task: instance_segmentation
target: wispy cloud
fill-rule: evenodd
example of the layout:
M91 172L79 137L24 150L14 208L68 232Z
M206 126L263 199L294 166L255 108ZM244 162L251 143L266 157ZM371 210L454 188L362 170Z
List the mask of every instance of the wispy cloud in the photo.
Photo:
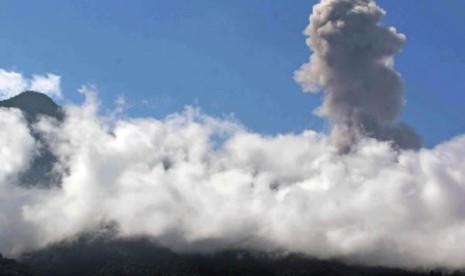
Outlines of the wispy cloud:
M9 98L18 94L26 90L31 90L44 93L56 99L62 98L62 93L60 84L61 80L60 76L54 74L48 73L44 75L33 75L31 79L24 77L22 73L17 72L13 71L8 71L4 69L0 69L0 99L4 99Z

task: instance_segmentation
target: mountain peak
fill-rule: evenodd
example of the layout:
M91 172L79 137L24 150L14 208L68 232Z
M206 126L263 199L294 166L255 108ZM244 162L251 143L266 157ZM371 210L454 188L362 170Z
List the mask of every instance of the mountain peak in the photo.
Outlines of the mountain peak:
M61 120L63 116L61 108L47 95L39 92L31 91L25 91L15 96L5 100L0 101L0 107L10 107L17 108L23 111L29 119L35 119L39 115L47 115Z
M42 115L49 116L61 121L64 119L64 114L60 106L59 106L48 96L42 93L31 91L26 91L22 93L6 100L0 101L0 107L11 108L17 108L21 110L26 120L32 136L42 145L41 152L33 157L29 169L20 175L20 185L27 187L49 187L59 183L58 177L53 170L53 165L57 159L44 139L41 133L36 131L32 126L33 123L37 121L38 117Z

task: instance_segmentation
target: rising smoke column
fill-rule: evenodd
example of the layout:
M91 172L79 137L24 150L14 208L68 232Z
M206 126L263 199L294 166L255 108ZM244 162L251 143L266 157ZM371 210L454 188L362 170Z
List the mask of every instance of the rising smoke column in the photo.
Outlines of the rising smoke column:
M391 140L398 148L411 148L418 149L421 145L421 138L415 133L413 129L404 124L396 122L404 103L402 81L399 74L392 68L393 55L399 52L405 40L405 36L396 32L396 28L380 26L380 21L386 13L371 0L323 0L318 4L314 6L309 25L304 32L309 36L307 43L313 52L308 63L303 65L300 70L296 72L296 80L301 83L306 92L317 92L324 87L325 93L324 103L318 110L318 114L330 119L332 126L332 137L339 150L345 153L361 136L365 135L382 140Z

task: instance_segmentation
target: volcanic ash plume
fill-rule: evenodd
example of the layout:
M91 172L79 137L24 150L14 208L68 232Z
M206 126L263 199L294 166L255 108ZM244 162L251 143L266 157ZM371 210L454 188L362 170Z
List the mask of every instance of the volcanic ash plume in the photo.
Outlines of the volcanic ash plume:
M322 87L325 91L324 103L317 111L319 115L329 118L332 124L332 138L340 151L347 152L353 144L359 140L361 136L365 135L379 139L393 141L396 147L418 149L421 145L421 140L411 127L396 121L404 104L402 82L399 74L392 69L393 63L393 55L397 53L405 40L405 36L396 32L395 28L391 27L387 28L380 25L380 21L385 13L373 0L323 0L318 4L314 6L309 25L304 32L309 36L306 43L313 51L309 63L303 65L300 70L296 72L296 79L307 92L318 92Z

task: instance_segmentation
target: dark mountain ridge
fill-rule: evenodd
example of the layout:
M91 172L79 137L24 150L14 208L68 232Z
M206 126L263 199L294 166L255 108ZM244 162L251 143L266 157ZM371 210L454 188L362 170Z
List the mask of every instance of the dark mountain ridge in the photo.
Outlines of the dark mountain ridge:
M17 108L22 112L27 122L31 134L36 140L40 146L40 151L32 160L29 169L20 175L20 185L27 187L37 187L44 188L59 184L59 177L53 170L53 166L57 159L41 134L36 131L33 127L33 124L39 120L43 116L51 117L60 122L64 119L64 113L61 107L56 104L51 98L44 94L32 91L26 91L6 100L0 101L0 107L7 108Z
M285 275L322 275L343 276L347 275L376 276L400 276L443 275L456 276L465 274L437 271L406 271L401 269L380 267L372 267L357 265L351 265L335 260L324 260L312 259L300 254L272 254L239 250L224 250L209 254L189 253L181 254L157 245L149 238L115 239L103 236L84 235L72 241L59 243L43 250L23 255L20 261L28 267L38 276L59 275L185 275L254 275L260 276Z
M14 260L5 258L0 253L0 275L5 276L24 276L31 275L25 266L20 264Z
M26 91L6 100L0 101L0 107L14 108L18 108L24 113L27 120L31 122L38 119L38 116L42 115L45 116L49 116L61 120L63 119L63 113L61 107L56 104L52 99L45 94L33 91Z

